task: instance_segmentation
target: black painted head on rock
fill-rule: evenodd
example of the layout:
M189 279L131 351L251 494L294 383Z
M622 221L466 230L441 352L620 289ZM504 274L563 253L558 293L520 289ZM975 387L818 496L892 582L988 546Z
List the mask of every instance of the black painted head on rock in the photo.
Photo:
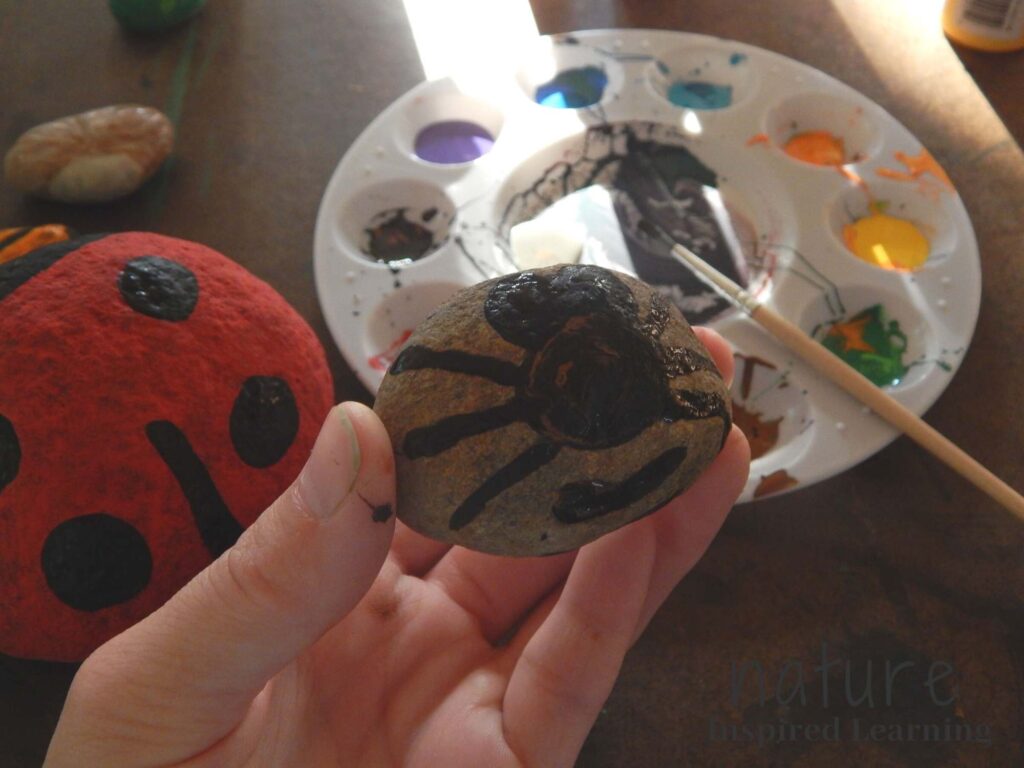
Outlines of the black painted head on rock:
M133 233L59 243L0 266L0 469L0 600L6 608L0 621L0 651L19 656L76 660L118 631L146 615L212 559L224 551L293 478L331 401L329 377L313 334L276 293L232 262L200 245L154 235Z
M403 350L390 369L392 377L414 370L433 369L478 377L512 389L511 396L488 409L452 416L408 431L399 449L409 459L439 455L464 439L519 422L525 422L538 434L536 442L499 470L456 508L448 524L456 531L480 516L489 501L553 460L564 447L594 452L628 443L654 423L717 418L729 429L729 408L721 396L710 392L669 388L672 377L703 370L718 373L710 359L688 347L665 347L660 338L669 318L669 307L655 294L646 317L641 318L637 301L629 287L613 272L590 266L567 266L555 271L522 272L495 281L487 293L482 310L488 324L506 341L526 350L521 363L454 350L436 349L414 343ZM676 446L654 457L631 477L615 485L567 483L550 513L559 521L570 524L605 514L638 500L658 486L686 458L686 446Z

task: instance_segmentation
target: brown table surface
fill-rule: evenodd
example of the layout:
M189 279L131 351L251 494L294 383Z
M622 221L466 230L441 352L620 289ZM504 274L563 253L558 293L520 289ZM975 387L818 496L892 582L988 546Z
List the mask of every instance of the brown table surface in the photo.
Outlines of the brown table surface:
M675 592L625 662L623 674L580 756L584 766L1021 766L1024 756L1024 526L903 437L868 461L824 483L736 509L703 561ZM63 220L82 231L151 230L208 243L270 282L309 320L327 348L339 398L370 399L331 343L315 296L311 264L314 217L328 178L345 149L381 110L423 78L417 54L400 0L273 2L269 0L213 0L195 23L161 36L140 39L121 32L101 1L0 0L0 148L38 122L103 104L132 101L164 107L179 125L179 139L171 171L131 198L103 208L79 208L30 201L0 186L0 227ZM814 66L851 85L889 110L929 147L955 181L975 225L984 273L983 301L975 338L961 368L927 420L1018 489L1024 487L1021 452L1024 417L1016 399L1024 381L1024 357L1015 352L1024 331L1024 162L1018 143L1024 135L1024 54L988 55L951 49L934 22L936 2L914 2L675 0L534 0L535 16L543 33L602 27L651 27L710 33L765 47ZM39 764L72 674L71 666L0 658L0 766ZM839 743L797 739L773 745L714 738L712 724L828 723L841 718L845 738ZM855 718L863 725L929 723L990 729L990 745L944 736L936 743L917 740L856 741L850 736ZM855 692L861 689L870 659L875 695L884 698L885 664L912 663L897 680L893 706L840 704L845 663ZM758 661L768 671L770 700L762 706L749 688L737 703L730 699L730 670L743 661ZM935 703L926 686L930 663L951 664L954 687L948 704ZM806 701L773 696L780 671L790 692L800 663L806 679ZM830 668L831 701L824 705L818 665L824 643L837 664Z

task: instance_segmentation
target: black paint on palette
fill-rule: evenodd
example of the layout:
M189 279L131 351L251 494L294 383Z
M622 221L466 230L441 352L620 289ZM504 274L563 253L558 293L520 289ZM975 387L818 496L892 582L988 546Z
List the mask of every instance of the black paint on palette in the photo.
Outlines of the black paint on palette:
M526 190L514 196L506 207L499 230L505 234L516 224L532 218L563 197L596 184L608 189L632 267L640 279L655 287L681 309L690 323L707 322L732 305L671 256L671 242L681 243L740 285L747 285L746 263L741 253L734 253L723 227L731 226L718 194L719 175L684 145L685 137L671 127L650 123L613 123L588 128L577 160L561 160L543 171L542 175Z
M399 208L384 211L376 215L365 230L366 240L365 251L377 261L388 262L413 261L421 258L433 250L435 246L434 234L430 229L407 218L407 208ZM432 208L422 214L423 221L428 222L436 216L438 209Z
M456 350L436 350L418 345L407 346L390 367L390 376L413 370L434 369L481 377L512 390L508 398L487 409L457 414L406 432L400 451L410 459L437 456L467 438L523 421L536 432L539 440L498 470L456 508L448 524L456 531L480 515L489 502L553 460L564 446L585 450L598 450L626 444L654 422L722 418L724 435L729 431L728 407L716 393L669 390L667 371L715 370L709 359L666 351L660 342L668 311L655 300L649 317L640 323L639 308L632 292L613 272L592 266L568 265L552 275L533 272L513 273L494 282L484 301L484 314L490 326L505 340L527 351L521 364ZM551 514L564 523L578 523L630 506L661 486L680 466L686 455L685 450L663 454L620 483L567 484Z

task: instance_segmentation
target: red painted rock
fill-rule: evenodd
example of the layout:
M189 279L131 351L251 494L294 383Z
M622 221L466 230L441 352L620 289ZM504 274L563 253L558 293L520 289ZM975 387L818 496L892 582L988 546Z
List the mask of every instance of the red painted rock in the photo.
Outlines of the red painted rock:
M236 539L298 474L334 397L323 351L313 332L279 294L235 263L202 245L151 234L128 233L55 243L0 266L0 566L0 652L22 657L75 661L156 608Z

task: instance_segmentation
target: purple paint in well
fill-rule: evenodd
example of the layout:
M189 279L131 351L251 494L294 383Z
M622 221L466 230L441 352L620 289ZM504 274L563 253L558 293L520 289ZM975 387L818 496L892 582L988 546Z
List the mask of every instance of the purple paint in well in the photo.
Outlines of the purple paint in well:
M494 144L494 138L488 130L478 124L467 121L441 121L426 126L417 134L414 144L414 152L420 159L439 164L454 164L472 161L487 153Z

